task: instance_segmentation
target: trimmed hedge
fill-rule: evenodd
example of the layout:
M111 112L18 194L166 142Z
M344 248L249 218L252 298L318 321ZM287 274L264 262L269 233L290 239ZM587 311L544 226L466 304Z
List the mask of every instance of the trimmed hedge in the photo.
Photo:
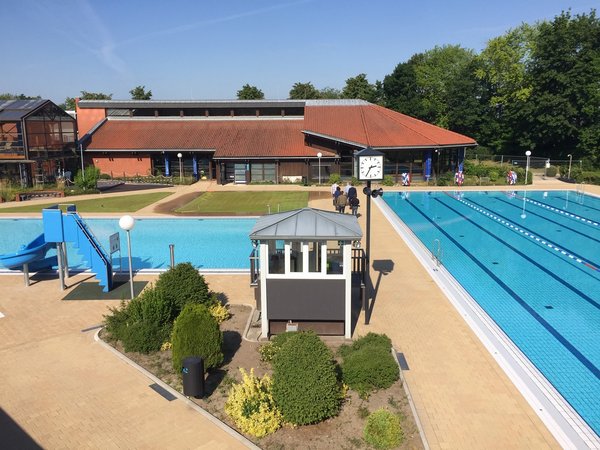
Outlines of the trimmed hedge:
M301 332L288 337L273 359L273 379L272 392L275 403L281 412L285 422L297 425L304 425L316 423L338 414L341 402L341 389L336 374L336 368L331 351L313 332Z
M343 381L352 389L356 391L362 396L366 396L374 390L387 388L400 378L397 364L390 352L391 342L387 336L373 333L368 333L367 335L357 340L351 346L343 345L338 351L343 360L341 367Z
M215 301L211 295L207 284L204 278L190 262L176 264L176 266L161 274L156 282L155 289L160 292L172 302L174 308L175 318L181 312L186 304L190 303L207 304L207 306Z
M191 303L186 305L174 323L172 337L172 361L174 370L178 373L181 373L183 359L190 356L197 356L203 358L205 371L217 367L222 363L224 355L222 351L223 341L223 336L218 324L205 305Z
M367 443L377 449L386 450L399 446L404 437L399 417L391 412L384 409L379 409L371 414L368 418L364 431L364 438Z

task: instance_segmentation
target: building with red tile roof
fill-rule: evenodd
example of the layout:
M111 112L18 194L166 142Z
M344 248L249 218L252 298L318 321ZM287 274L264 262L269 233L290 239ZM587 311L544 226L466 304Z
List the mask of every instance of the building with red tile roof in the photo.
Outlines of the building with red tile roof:
M433 170L441 171L453 168L463 160L465 147L478 145L473 139L361 100L159 101L120 101L93 100L77 102L77 120L87 161L100 168L101 172L118 176L153 175L180 176L180 168L185 176L204 177L223 183L273 182L318 181L319 167L324 181L334 172L346 177L355 175L354 154L369 146L385 153L385 173L399 181L402 174L408 172L414 177L434 176Z

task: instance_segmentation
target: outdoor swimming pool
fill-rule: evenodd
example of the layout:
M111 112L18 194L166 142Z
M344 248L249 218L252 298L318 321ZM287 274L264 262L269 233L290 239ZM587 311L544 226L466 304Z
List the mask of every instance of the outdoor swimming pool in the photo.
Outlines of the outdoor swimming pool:
M136 219L135 226L131 233L132 260L134 269L168 269L170 264L169 244L174 244L175 263L190 262L200 270L247 270L249 266L249 257L252 247L248 235L257 219L251 218L207 218L145 219ZM0 254L14 252L22 244L28 243L43 231L42 219L0 219ZM105 250L109 250L109 236L114 233L120 233L121 249L123 268L128 271L126 233L118 227L118 218L84 219ZM83 269L87 268L76 250L68 243L68 254L69 266L74 269ZM119 270L119 253L113 253L113 269ZM52 250L49 255L56 253Z
M600 198L576 194L572 191L478 192L406 192L385 194L384 201L412 231L426 248L438 255L443 265L596 433L600 434L600 310Z

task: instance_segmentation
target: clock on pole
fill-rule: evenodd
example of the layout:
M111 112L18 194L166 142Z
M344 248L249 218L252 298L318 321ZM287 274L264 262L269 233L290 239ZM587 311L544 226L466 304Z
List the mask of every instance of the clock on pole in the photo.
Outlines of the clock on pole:
M383 180L384 174L384 154L368 147L363 150L356 153L358 164L358 177L360 181Z

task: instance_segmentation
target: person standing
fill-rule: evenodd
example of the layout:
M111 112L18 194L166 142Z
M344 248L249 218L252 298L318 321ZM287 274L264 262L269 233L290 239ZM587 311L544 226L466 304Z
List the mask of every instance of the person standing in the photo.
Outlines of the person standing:
M340 189L339 193L340 192L336 199L336 206L339 213L345 213L345 209L347 205L348 199L347 195L342 191Z
M347 195L349 200L354 197L355 199L357 196L357 191L352 182L350 182L349 185L348 192L347 190Z
M336 206L336 200L337 196L336 194L339 189L340 189L338 184L335 181L331 186L331 192L334 209Z
M348 200L349 205L351 209L352 215L357 216L358 212L358 209L360 205L360 202L357 196L353 196L355 197L350 197Z

